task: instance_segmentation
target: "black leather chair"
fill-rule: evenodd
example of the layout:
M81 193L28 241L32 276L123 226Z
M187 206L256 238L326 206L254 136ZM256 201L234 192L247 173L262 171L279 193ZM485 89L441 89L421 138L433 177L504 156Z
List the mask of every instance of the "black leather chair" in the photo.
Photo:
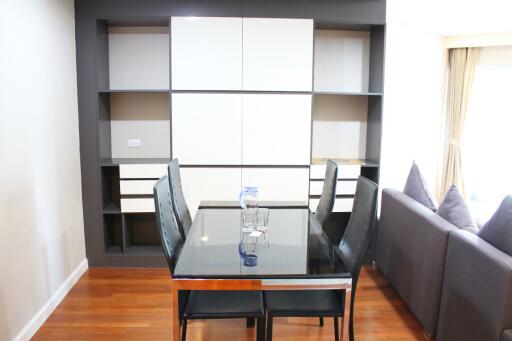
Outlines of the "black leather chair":
M336 193L337 177L337 164L331 160L327 160L326 171L325 175L323 188L319 203L315 212L314 211L314 215L324 230L325 230L332 212L335 200Z
M333 161L329 159L327 161L323 187L322 192L319 203L316 210L314 214L315 217L321 225L323 230L326 231L333 208L336 196L337 174L338 171L337 164ZM320 317L320 326L324 325L323 317Z
M192 224L192 218L185 200L182 188L179 165L178 159L173 159L168 165L168 176L170 180L170 186L172 205L175 213L178 226L182 238L184 242L189 231Z
M363 177L358 178L353 208L350 220L336 252L337 256L345 265L352 275L352 285L349 328L350 339L354 341L353 311L355 299L356 288L362 262L367 249L374 224L378 187L375 183ZM267 341L272 341L272 326L274 317L334 317L335 340L339 340L338 319L344 316L344 308L345 292L334 290L311 290L309 291L268 291L264 293L267 312Z
M178 305L180 310L179 314L182 327L182 340L186 341L187 325L187 319L210 319L257 318L257 341L264 341L265 321L264 303L261 292L255 291L191 291L189 292L180 292ZM177 222L172 204L168 176L164 176L154 185L154 196L157 222L159 229L163 250L172 276L184 243Z

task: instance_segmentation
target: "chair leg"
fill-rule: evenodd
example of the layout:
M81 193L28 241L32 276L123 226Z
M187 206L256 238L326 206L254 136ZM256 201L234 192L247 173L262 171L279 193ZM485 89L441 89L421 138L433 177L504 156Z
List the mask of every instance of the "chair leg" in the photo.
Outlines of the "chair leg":
M266 329L267 327L267 332L266 341L272 341L272 332L273 322L273 318L272 316L268 316L267 320L267 324Z
M353 320L353 316L351 313L349 324L349 339L350 341L354 341L354 327Z
M259 341L265 341L265 317L259 317L256 319L257 327L257 333L256 340Z
M339 321L338 317L334 317L334 327L335 341L339 341Z
M320 327L323 327L324 325L324 321L323 317L319 317L319 323Z
M187 319L183 319L182 326L182 336L181 340L184 341L186 341L187 327Z
M247 318L246 320L246 324L247 328L253 328L255 325L255 318Z

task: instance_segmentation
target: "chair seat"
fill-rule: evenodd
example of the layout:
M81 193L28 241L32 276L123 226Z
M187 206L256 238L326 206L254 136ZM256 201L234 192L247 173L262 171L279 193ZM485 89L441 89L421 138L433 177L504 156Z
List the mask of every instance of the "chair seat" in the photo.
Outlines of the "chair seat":
M306 290L304 291L266 291L264 295L268 314L271 316L301 317L335 316L343 316L344 312L344 300L345 296L344 292L332 290Z
M184 313L185 319L207 319L260 317L264 317L264 306L262 293L258 291L191 291Z

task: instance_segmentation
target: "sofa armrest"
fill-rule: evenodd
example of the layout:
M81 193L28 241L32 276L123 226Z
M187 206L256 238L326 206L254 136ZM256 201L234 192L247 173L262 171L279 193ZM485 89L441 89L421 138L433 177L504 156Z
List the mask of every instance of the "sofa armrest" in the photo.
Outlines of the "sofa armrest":
M501 337L500 341L512 341L512 329L507 329L502 333L502 337Z
M502 334L504 330L512 328L512 257L500 251L474 234L462 230L450 233L447 254L437 336L439 341L469 341L476 340L497 341L504 340Z
M436 332L444 271L445 257L449 231L458 229L438 215L408 196L396 190L390 189L384 189L382 193L381 213L377 231L377 240L376 261L379 269L389 281L429 334L434 336Z

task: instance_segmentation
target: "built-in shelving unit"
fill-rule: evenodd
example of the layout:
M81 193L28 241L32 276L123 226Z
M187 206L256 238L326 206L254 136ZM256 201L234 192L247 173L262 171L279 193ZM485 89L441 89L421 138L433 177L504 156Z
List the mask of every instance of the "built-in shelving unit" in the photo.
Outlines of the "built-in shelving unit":
M165 264L160 245L154 210L153 185L166 171L167 162L176 157L180 160L182 183L190 212L194 215L201 201L218 200L229 202L237 200L241 187L254 184L260 186L260 200L302 203L314 210L320 197L327 157L340 164L332 237L338 240L350 216L357 177L362 175L378 182L380 162L380 134L382 118L384 34L384 0L378 0L366 5L350 0L339 2L318 2L312 14L305 5L292 0L264 6L244 0L234 6L224 3L198 5L176 1L154 2L136 6L130 2L116 11L113 0L92 0L77 4L77 41L81 150L87 255L90 266L160 266Z

